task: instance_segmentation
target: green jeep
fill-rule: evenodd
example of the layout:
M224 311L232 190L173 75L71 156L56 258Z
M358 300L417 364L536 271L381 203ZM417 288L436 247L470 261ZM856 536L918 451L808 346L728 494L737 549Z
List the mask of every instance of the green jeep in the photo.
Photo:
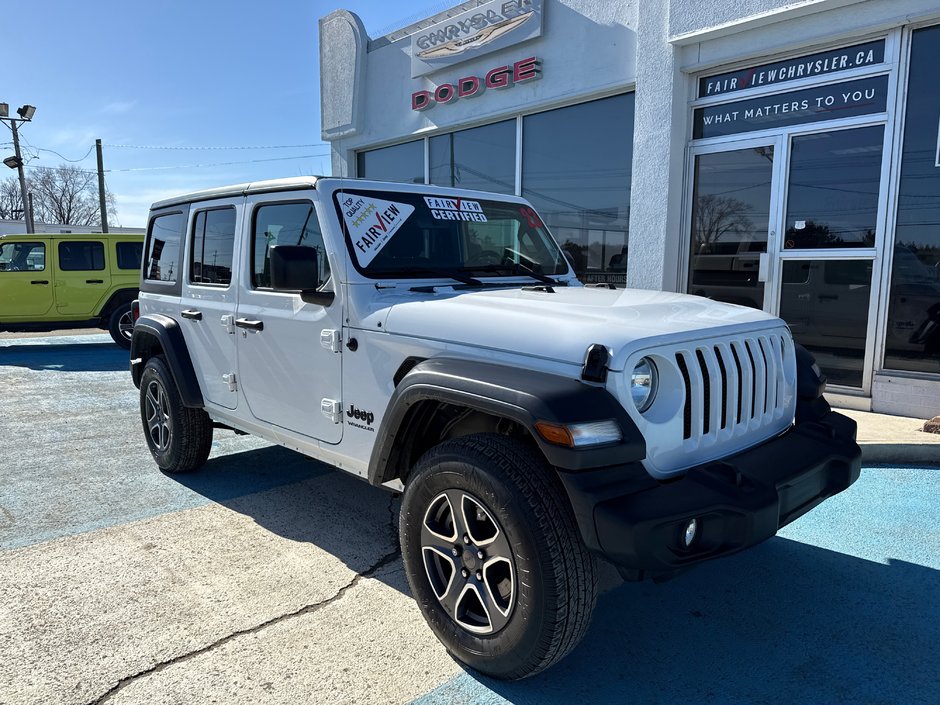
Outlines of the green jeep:
M0 331L39 331L75 327L105 327L118 345L129 349L133 325L131 303L137 297L143 238L143 234L18 234L0 235Z

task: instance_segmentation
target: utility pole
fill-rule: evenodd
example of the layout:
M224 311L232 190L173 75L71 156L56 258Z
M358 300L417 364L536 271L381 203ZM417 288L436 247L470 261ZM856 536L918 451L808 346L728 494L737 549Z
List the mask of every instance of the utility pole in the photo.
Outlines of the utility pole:
M109 233L107 216L106 197L103 163L102 146L101 139L96 139L97 168L98 176L99 202L100 211L101 229L103 233Z
M31 234L35 232L26 184L23 163L21 155L20 148L17 125L16 119L11 119L10 122L12 130L15 156L18 163L17 167L24 213L24 219L27 233Z
M25 224L27 233L35 233L31 200L27 191L24 169L24 165L20 149L17 122L31 122L37 107L27 104L16 110L20 118L9 117L9 104L0 102L0 121L9 122L12 131L15 156L4 159L2 163L11 168L17 168L23 206Z

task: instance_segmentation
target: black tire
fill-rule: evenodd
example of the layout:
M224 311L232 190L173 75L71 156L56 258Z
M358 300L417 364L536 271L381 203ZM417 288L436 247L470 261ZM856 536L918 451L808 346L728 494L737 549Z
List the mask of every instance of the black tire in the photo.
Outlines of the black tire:
M149 449L160 469L168 473L181 473L196 470L204 464L210 452L213 434L212 422L204 410L184 407L178 390L163 356L154 356L147 361L141 377L140 390L140 411L145 438Z
M408 479L402 502L400 525L403 560L411 590L429 626L454 658L491 677L512 680L532 676L559 661L581 641L589 626L596 599L596 561L583 544L569 504L552 469L534 447L522 441L494 434L478 434L450 440L426 452ZM479 556L471 540L467 553L463 535L448 555L427 546L459 528L461 521L467 526L481 522L487 537L504 530L510 560L498 564L498 546L492 557L482 551L481 563L489 562L503 571L513 570L511 588L500 594L493 588L506 585L505 578L497 584L491 575L476 579L474 555ZM456 501L469 509L475 518L454 517L453 526L445 519ZM455 593L469 596L468 601L452 600ZM484 592L491 607L482 609ZM473 577L463 577L462 567ZM484 617L474 621L474 612ZM452 568L454 581L447 580ZM448 557L460 550L460 557Z
M108 330L115 343L126 349L130 349L134 323L132 315L131 302L117 306L111 313L108 324Z

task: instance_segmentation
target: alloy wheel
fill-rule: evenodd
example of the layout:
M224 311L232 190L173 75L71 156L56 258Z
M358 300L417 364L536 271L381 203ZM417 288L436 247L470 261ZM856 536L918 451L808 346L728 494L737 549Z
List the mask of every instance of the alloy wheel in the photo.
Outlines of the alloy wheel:
M435 596L448 615L460 626L473 634L488 635L500 631L509 621L516 597L516 577L511 547L504 531L482 501L470 493L456 489L442 492L430 502L421 524L421 552L426 573Z
M145 411L147 428L151 442L157 451L163 452L169 448L172 427L171 422L168 398L165 389L157 380L151 380L147 387L145 399Z

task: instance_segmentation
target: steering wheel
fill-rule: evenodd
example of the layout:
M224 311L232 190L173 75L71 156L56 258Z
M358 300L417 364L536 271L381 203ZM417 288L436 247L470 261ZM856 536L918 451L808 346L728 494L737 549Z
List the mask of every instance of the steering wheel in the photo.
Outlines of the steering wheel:
M471 265L475 265L484 266L492 264L503 264L503 257L498 252L490 250L483 250L474 256Z

